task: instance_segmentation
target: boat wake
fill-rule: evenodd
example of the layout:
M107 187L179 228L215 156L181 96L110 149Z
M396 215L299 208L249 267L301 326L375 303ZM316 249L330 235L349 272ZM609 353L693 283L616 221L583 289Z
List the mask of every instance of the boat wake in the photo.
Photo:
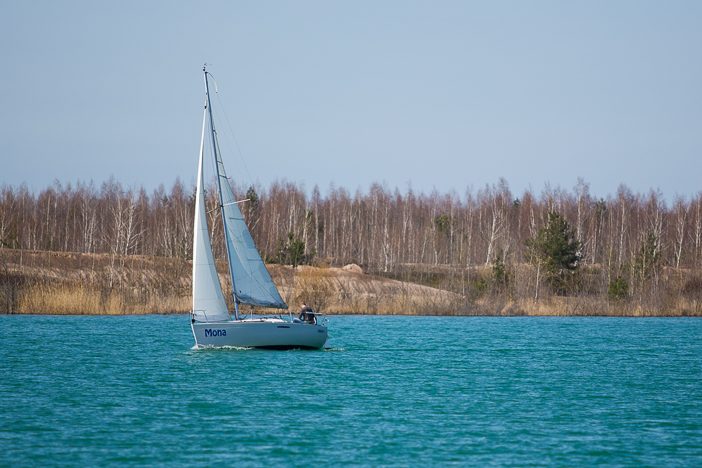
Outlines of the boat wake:
M200 345L196 344L190 349L193 351L242 351L253 350L256 348L227 345L216 346L212 345Z

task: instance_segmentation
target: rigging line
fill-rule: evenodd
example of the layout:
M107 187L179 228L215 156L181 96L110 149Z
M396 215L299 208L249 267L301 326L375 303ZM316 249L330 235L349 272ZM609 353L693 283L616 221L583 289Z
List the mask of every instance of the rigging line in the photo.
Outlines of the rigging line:
M237 196L235 193L236 185L235 181L233 181L232 177L228 176L223 161L222 157L222 153L218 137L216 140L217 153L219 157L219 161L216 162L220 165L219 177L225 179L224 183L228 186L231 192L233 197Z
M210 162L213 177L210 180L210 186L216 181L216 167L217 163L211 143L208 140L208 143L204 145L204 151L207 158ZM216 222L212 223L212 228L210 231L210 241L213 246L215 245L215 232L220 224ZM208 215L220 208L218 198L215 207L207 212ZM215 198L217 198L217 189L215 185L214 190L215 191L205 190L206 193L210 192L215 194ZM211 122L208 122L207 130L211 133ZM207 207L207 196L205 202ZM203 183L204 181L204 173L203 175ZM224 231L222 235L224 238ZM220 249L222 246L220 243Z
M229 131L231 135L238 154L240 160L243 166L246 177L249 182L248 186L253 186L253 179L251 175L242 152L241 148L228 115L219 95L215 81L215 94L217 98L219 106L226 122Z
M230 203L226 203L222 206L234 205L235 204L240 204L251 200L248 198L245 199L237 201L229 202Z
M229 184L228 186L233 196L234 194L233 188L229 182L229 177L227 177L223 162L222 154L218 137L219 135L216 130L212 131L212 120L209 121L210 131L216 135L214 139L214 145L216 145L216 152L214 147L208 148L212 154L211 160L212 160L215 172L220 172L225 178L225 183ZM258 275L253 275L253 267L249 264L248 260L244 261L241 257L240 253L235 250L234 253L238 258L240 263L246 270L250 279L252 279L259 289L259 293L262 293L273 301L277 302L275 295L270 292L267 287L265 282L259 280ZM252 180L237 139L228 116L219 96L216 81L212 75L208 71L208 75L212 78L215 85L215 92L218 102L226 121L238 152L246 174L250 181ZM263 266L269 277L271 276L263 260L259 253L259 258ZM218 168L221 164L221 171L217 171ZM224 230L229 230L227 226L224 226ZM233 290L235 298L237 293ZM277 287L273 281L276 291ZM215 155L219 157L219 161L215 156ZM223 209L225 205L220 206ZM225 237L225 244L226 242L226 234Z
M212 174L214 175L217 174L216 167L217 162L214 153L211 142L207 142L209 143L205 145L205 150L211 165ZM212 125L210 121L208 121L208 133L211 133L211 125ZM212 179L217 180L213 176Z

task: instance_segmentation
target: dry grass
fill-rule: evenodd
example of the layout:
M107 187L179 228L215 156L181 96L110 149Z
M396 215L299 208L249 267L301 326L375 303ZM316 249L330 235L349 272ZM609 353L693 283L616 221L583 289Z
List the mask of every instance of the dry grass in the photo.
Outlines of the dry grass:
M155 313L183 313L190 310L190 297L152 297L145 302L135 302L129 295L119 291L113 291L106 294L100 290L82 285L36 285L26 289L20 294L16 313L78 314L86 314L125 315Z
M11 313L86 314L113 314L182 313L190 310L190 294L189 263L182 260L132 257L114 260L107 255L43 252L23 252L2 250L0 257L0 312Z
M302 266L294 269L288 266L270 265L270 271L286 302L295 310L302 301L327 314L437 315L552 316L702 316L702 296L696 293L698 288L688 287L687 296L673 292L656 301L609 302L606 298L595 295L564 297L543 295L540 300L514 298L519 291L495 295L490 293L461 295L440 289L339 268ZM191 307L191 263L182 259L133 256L115 259L107 255L47 252L28 252L0 249L0 313L101 314L187 313ZM220 279L227 291L226 266L219 263ZM524 268L514 274L524 276L524 284L528 284L529 270ZM473 280L490 272L475 271ZM533 295L533 286L527 286L524 294Z
M425 286L378 277L340 268L323 268L304 266L293 269L289 267L276 266L271 269L274 279L291 305L296 306L299 302L304 302L325 313L338 314L424 315L431 314L450 314L461 309L462 297L453 293Z

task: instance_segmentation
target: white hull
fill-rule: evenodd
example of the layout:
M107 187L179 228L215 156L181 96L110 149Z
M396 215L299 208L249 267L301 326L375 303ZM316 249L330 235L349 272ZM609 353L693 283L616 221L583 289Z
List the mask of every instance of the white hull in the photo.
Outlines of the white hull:
M195 321L191 323L192 330L197 346L214 347L230 346L241 347L283 349L301 348L318 349L324 346L327 339L327 328L323 326L304 323L293 323L280 320L267 320L254 320L215 322L199 322Z

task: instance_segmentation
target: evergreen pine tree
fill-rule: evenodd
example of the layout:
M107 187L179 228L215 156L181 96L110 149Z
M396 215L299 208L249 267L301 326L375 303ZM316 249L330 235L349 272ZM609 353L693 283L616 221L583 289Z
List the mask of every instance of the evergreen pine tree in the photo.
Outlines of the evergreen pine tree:
M546 225L540 229L535 237L527 241L528 255L531 261L537 265L543 272L546 280L556 294L565 294L572 286L575 273L582 258L580 242L577 241L573 228L561 215L555 212L550 212Z

